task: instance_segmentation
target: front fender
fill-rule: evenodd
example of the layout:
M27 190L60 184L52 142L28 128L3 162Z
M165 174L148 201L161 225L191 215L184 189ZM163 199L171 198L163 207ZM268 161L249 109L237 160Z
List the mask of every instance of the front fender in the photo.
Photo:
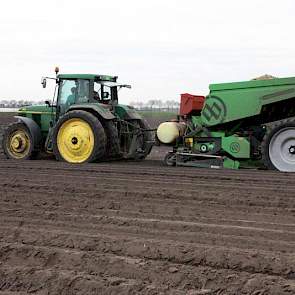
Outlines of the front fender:
M29 118L20 116L14 116L14 118L15 118L22 122L28 129L30 133L32 138L33 144L35 150L39 150L41 145L42 137L41 130L37 123L33 120Z

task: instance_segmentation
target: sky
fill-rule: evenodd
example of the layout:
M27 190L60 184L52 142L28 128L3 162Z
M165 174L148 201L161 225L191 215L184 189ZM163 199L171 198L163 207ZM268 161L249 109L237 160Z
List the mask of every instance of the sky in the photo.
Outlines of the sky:
M42 76L54 76L54 66L60 66L60 73L92 73L118 75L120 82L131 84L133 89L124 89L120 92L122 104L134 101L147 101L151 99L178 100L180 94L185 92L204 95L208 94L209 83L215 83L247 80L267 73L279 77L295 76L295 47L294 34L295 22L294 18L295 0L249 0L245 1L231 0L181 0L130 0L118 1L82 0L53 0L47 1L33 0L1 2L0 19L0 72L1 86L0 99L25 99L40 100L53 98L54 82L47 82L47 88L43 89L40 83Z

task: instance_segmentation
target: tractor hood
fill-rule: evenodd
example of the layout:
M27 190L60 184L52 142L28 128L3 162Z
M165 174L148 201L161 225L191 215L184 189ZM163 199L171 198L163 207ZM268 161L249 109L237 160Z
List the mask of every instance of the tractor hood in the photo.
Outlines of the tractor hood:
M51 113L52 111L52 110L49 106L44 104L45 105L36 105L26 106L19 109L18 112L20 114L29 113L38 114Z

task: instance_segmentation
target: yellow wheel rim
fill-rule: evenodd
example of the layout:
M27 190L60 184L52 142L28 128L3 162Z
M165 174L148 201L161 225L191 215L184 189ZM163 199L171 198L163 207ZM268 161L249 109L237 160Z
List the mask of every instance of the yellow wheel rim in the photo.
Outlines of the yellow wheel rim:
M73 118L63 123L60 128L57 135L57 144L59 152L65 161L72 163L81 163L87 161L91 155L93 151L94 147L94 134L91 127L88 123L81 119L77 118Z
M28 154L30 150L31 144L29 135L23 130L17 130L10 134L9 139L7 142L7 149L10 154L13 158L20 159L25 158Z

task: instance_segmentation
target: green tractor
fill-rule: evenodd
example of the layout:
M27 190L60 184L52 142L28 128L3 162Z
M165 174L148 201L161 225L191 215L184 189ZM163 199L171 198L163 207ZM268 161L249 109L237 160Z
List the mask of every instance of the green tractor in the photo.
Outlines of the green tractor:
M282 171L295 172L295 78L277 78L265 80L255 80L242 82L215 84L210 85L210 93L207 97L183 94L181 100L179 120L175 122L164 122L157 128L157 136L159 141L165 144L174 145L173 150L166 155L165 160L166 165L190 166L214 168L221 168L258 167Z
M46 100L45 105L31 106L20 108L16 117L18 121L8 126L4 132L2 144L5 155L12 159L32 159L37 157L40 152L53 153L58 160L74 163L79 163L119 159L129 159L140 160L145 158L150 152L154 143L153 133L146 121L131 107L124 105L118 104L118 90L124 87L130 88L130 85L118 84L116 76L112 76L89 74L58 74L59 70L56 67L56 78L42 77L42 84L45 89L47 79L53 79L56 83L54 98L52 103Z

